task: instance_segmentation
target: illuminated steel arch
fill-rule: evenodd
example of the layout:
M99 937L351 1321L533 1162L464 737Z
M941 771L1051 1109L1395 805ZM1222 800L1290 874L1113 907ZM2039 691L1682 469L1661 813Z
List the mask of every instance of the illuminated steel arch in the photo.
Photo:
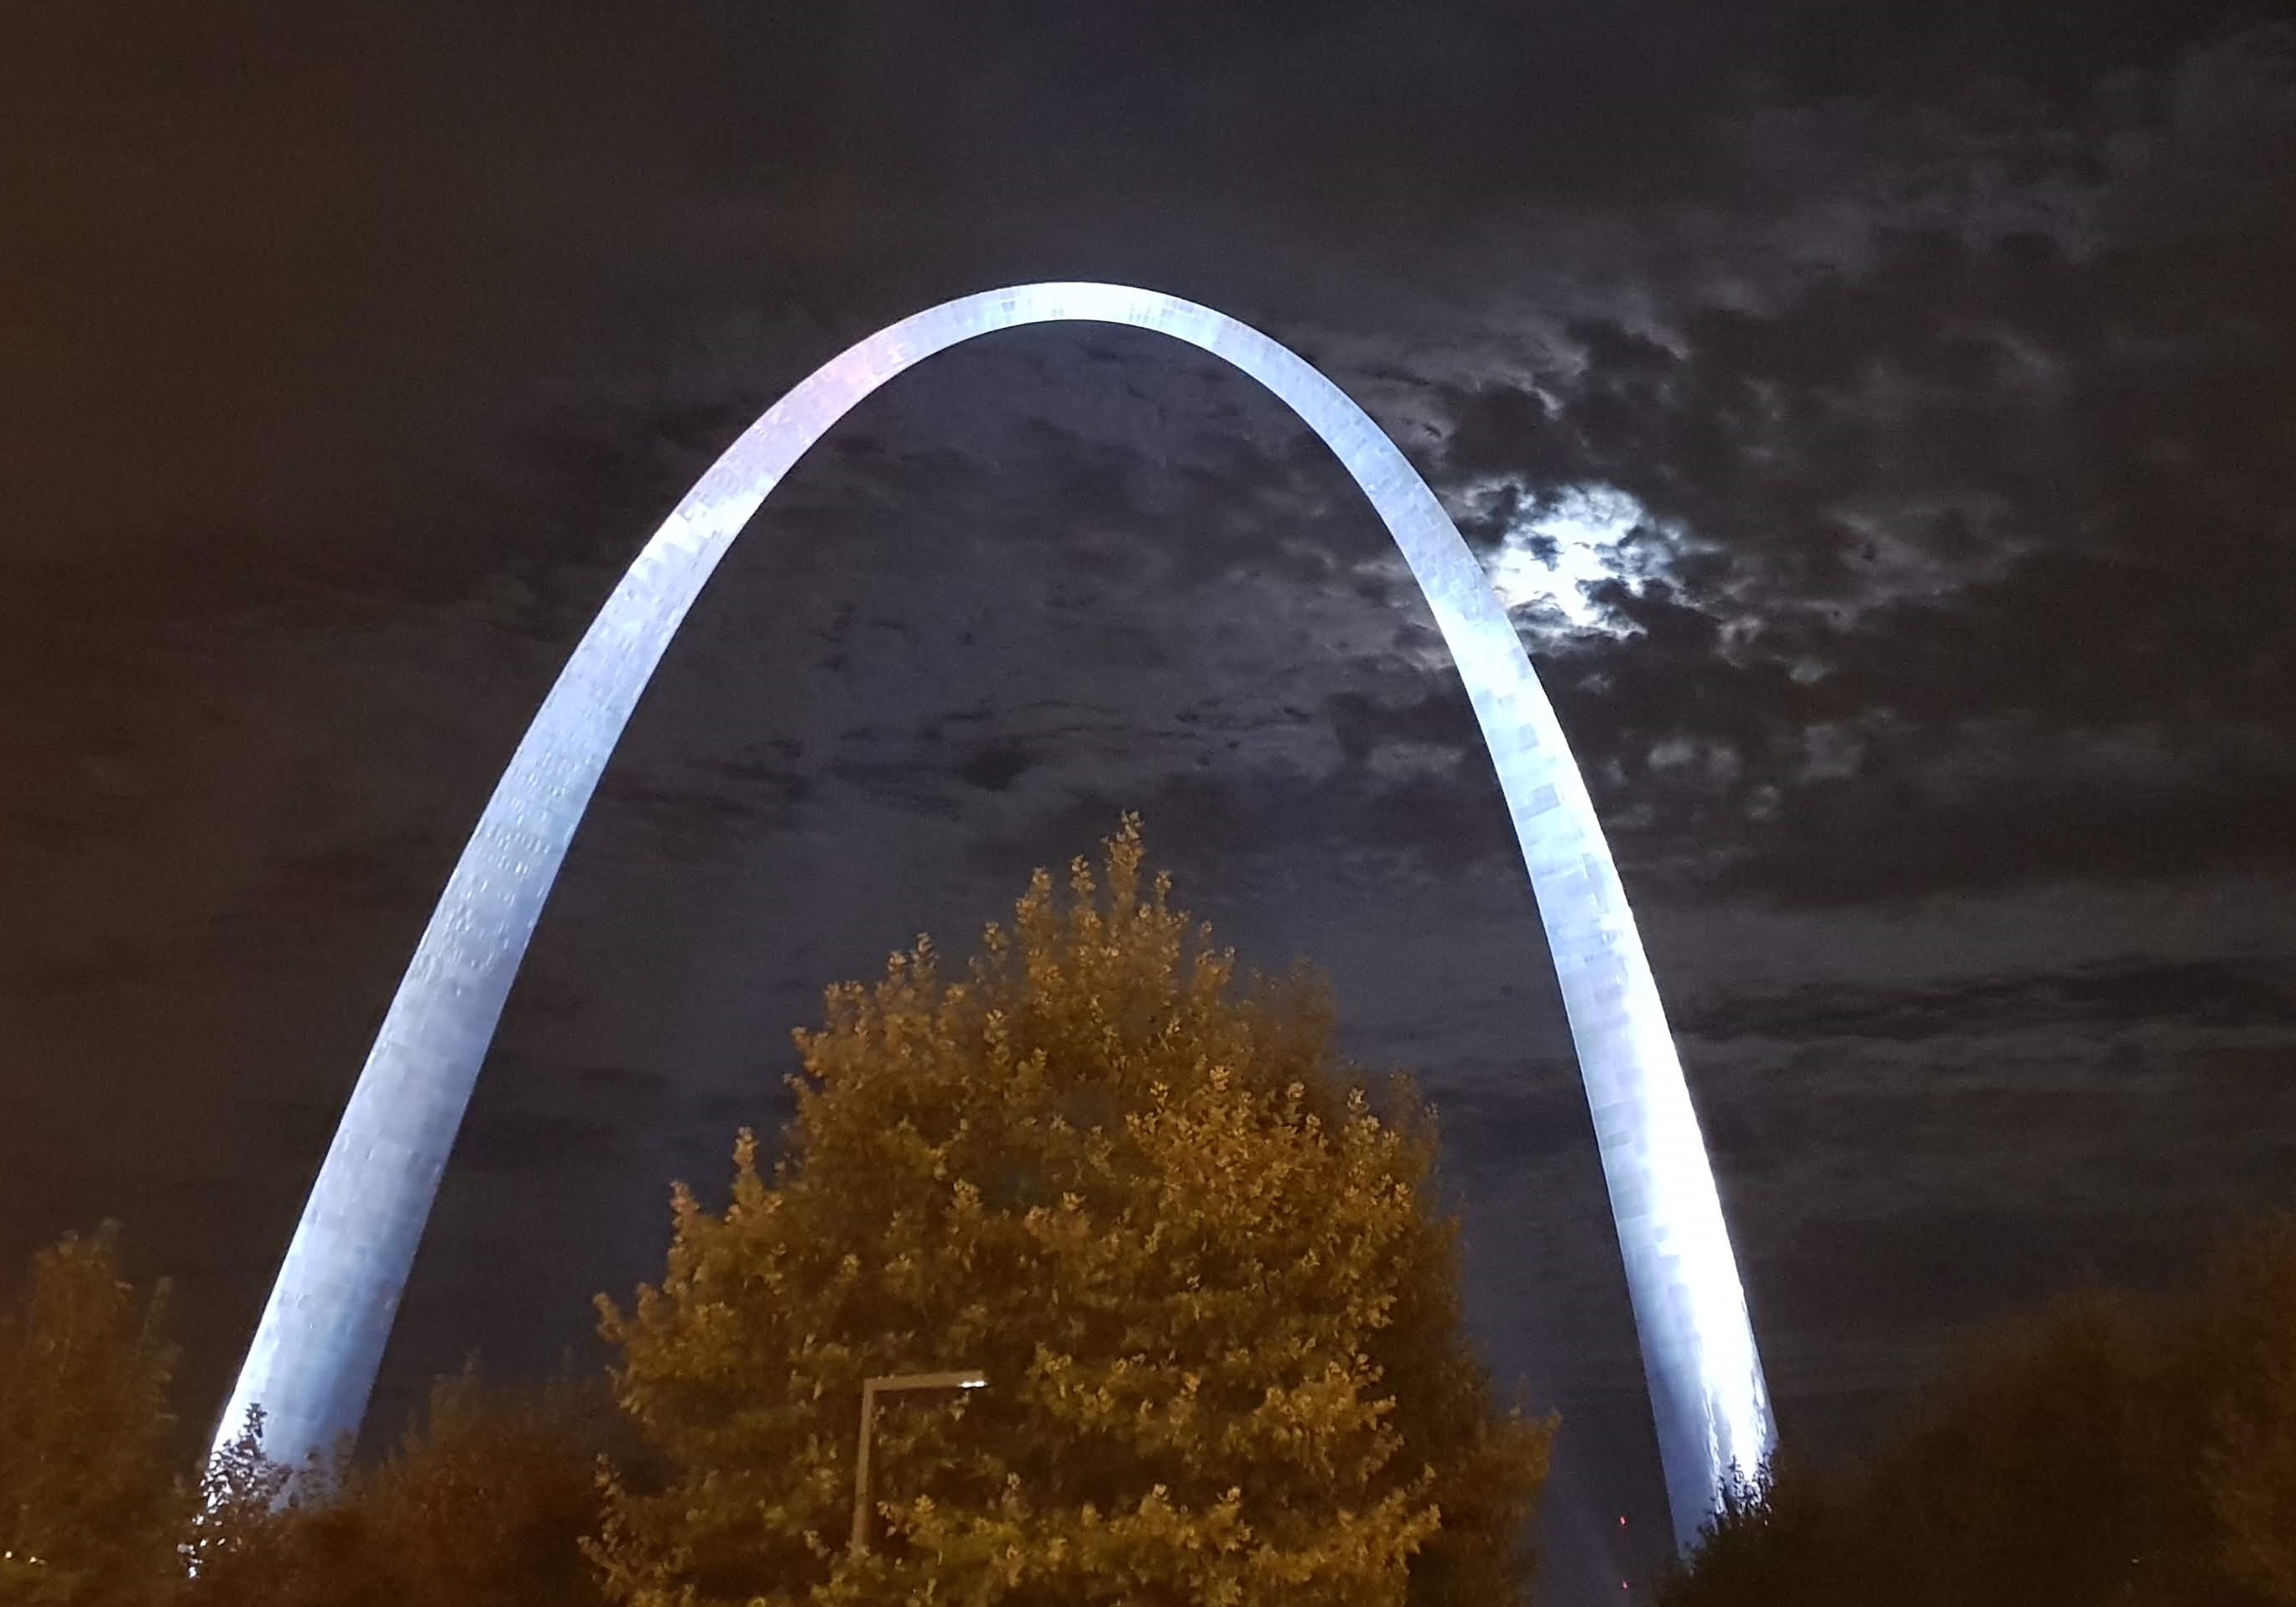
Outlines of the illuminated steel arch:
M1135 288L1070 282L970 295L882 329L821 367L768 410L703 475L639 554L585 634L525 734L453 872L379 1032L302 1214L221 1422L218 1449L260 1405L270 1453L292 1464L357 1428L440 1177L514 976L600 773L669 641L721 557L791 466L856 404L914 364L974 335L1029 324L1086 320L1152 329L1224 358L1274 392L1327 444L1382 517L1416 579L1464 682L1508 806L1550 944L1595 1127L1635 1312L1674 1524L1686 1540L1735 1466L1751 1473L1771 1448L1772 1412L1707 1154L1651 972L1590 797L1507 612L1436 498L1395 445L1335 384L1278 342L1209 307Z

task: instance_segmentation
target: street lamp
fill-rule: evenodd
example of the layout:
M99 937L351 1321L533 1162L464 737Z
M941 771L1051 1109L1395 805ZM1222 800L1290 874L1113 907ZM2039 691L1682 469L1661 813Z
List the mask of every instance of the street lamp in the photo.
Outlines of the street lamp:
M866 1554L872 1509L869 1498L872 1436L878 1394L884 1393L939 1390L971 1390L986 1387L988 1381L982 1373L959 1371L873 1377L864 1382L856 1469L856 1490L849 1551L855 1558Z

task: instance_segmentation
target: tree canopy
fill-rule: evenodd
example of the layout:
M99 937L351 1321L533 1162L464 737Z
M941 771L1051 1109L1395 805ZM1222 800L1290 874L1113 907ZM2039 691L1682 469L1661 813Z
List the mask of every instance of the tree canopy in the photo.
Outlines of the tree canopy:
M2088 1607L2102 1601L2161 1607L2296 1607L2296 1222L2280 1222L2233 1246L2198 1295L2152 1300L2093 1292L2068 1299L1983 1351L1939 1392L1923 1417L1859 1478L1831 1480L1789 1467L1730 1505L1664 1598L1670 1607L1820 1607L1848 1601L1883 1607Z
M23 1294L0 1318L0 1604L9 1607L577 1607L603 1599L581 1542L599 1525L598 1455L617 1449L618 1417L602 1389L563 1384L522 1389L486 1388L472 1373L438 1385L426 1420L376 1465L285 1469L262 1456L259 1412L249 1432L200 1476L196 1439L170 1406L176 1350L166 1335L166 1286L139 1288L122 1275L117 1230L109 1226L37 1252Z
M582 1544L599 1523L598 1457L619 1446L614 1412L600 1388L562 1382L533 1387L488 1386L473 1369L434 1385L425 1417L373 1466L342 1463L299 1476L261 1457L259 1426L209 1470L204 1509L192 1527L200 1566L181 1582L181 1607L584 1607L603 1598Z
M1521 1537L1545 1472L1549 1427L1500 1409L1460 1332L1452 1225L1431 1203L1431 1133L1422 1106L1398 1088L1377 1099L1338 1059L1324 996L1307 980L1246 981L1144 872L1138 829L1128 821L1095 869L1078 861L1062 898L1044 873L954 979L927 941L893 958L882 982L831 988L823 1029L799 1035L798 1115L775 1164L743 1133L722 1212L679 1188L665 1279L603 1316L620 1402L663 1461L660 1481L615 1487L598 1555L615 1598L634 1605L937 1601L1013 1607L1168 1602L1381 1606L1520 1600L1528 1568ZM873 1485L879 1539L864 1555L848 1552L861 1391L869 1378L963 1368L985 1373L987 1389L896 1397L875 1419Z
M168 1403L176 1353L165 1336L166 1288L138 1290L121 1275L116 1229L109 1225L94 1234L69 1236L36 1257L29 1283L16 1307L0 1319L0 1601L32 1607L110 1607L153 1601L174 1579L188 1482L175 1455L176 1424Z

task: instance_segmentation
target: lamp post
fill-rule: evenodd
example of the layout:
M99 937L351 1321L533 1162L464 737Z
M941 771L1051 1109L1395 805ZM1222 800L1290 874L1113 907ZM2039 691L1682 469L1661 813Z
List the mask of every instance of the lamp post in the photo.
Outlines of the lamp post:
M873 1377L864 1382L856 1468L856 1490L849 1551L855 1558L867 1554L872 1508L869 1498L872 1437L878 1394L936 1390L968 1390L987 1387L987 1378L979 1372L958 1371Z

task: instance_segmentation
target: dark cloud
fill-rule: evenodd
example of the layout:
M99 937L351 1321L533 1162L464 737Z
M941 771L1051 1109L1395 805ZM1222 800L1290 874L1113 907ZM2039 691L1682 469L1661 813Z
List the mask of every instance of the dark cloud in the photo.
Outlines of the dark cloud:
M1705 1037L1850 1038L1902 1040L2066 1025L2105 1029L2152 1021L2178 1021L2215 1028L2296 1027L2296 993L2276 968L2253 962L2213 960L2171 964L2139 961L2095 964L2061 973L2000 978L1953 986L1895 990L1834 985L1802 988L1782 996L1730 997L1682 1017L1681 1029Z
M455 1160L487 1172L558 1173L614 1157L619 1149L616 1127L594 1115L578 1117L512 1109L493 1103L473 1105L456 1140Z
M2023 230L1987 235L1971 205L1946 225L1875 234L1870 258L1745 307L1690 306L1645 329L1580 317L1564 326L1569 361L1538 381L1456 394L1440 471L1513 483L1469 529L1496 545L1557 486L1602 482L1631 490L1658 522L1643 545L1644 573L1595 591L1624 639L1581 638L1556 660L1555 695L1618 808L1635 799L1655 813L1636 851L1658 862L1695 838L1736 884L1784 897L1857 898L2067 874L2151 875L2284 855L2276 821L2296 801L2296 668L2287 648L2296 579L2296 328L2278 284L2296 259L2296 38L2270 28L2199 50L2155 87L2152 112L2103 129L2013 129L1981 160L2033 165L2029 188L2059 176L2093 223L2062 239ZM1724 757L1721 765L1685 770L1685 749ZM2153 750L2134 775L2120 773L2133 746ZM1814 732L1839 751L1813 765Z
M717 759L693 767L676 779L642 773L634 767L611 767L599 783L598 799L646 835L654 850L674 858L705 858L726 852L758 832L787 830L815 790L814 778L791 763L800 742L782 737L766 753Z
M1004 791L1033 764L1032 757L1017 744L995 743L978 747L958 762L956 772L959 777L972 785L991 791Z

